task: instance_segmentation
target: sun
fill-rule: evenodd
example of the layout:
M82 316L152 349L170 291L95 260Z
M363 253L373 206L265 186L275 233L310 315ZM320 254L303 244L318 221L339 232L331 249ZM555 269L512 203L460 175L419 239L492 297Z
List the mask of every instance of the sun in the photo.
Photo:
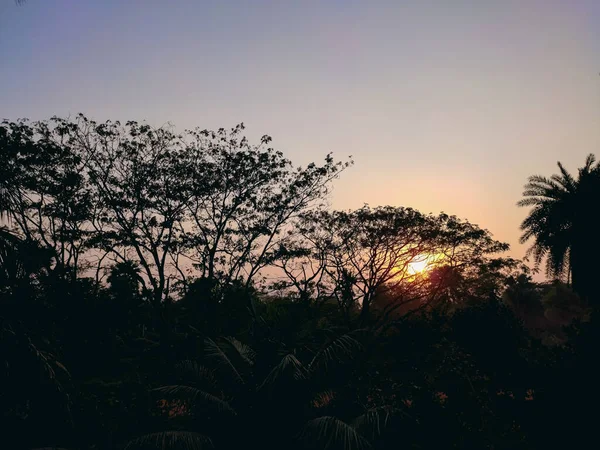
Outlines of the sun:
M415 260L414 260L408 264L408 272L413 275L420 274L424 272L428 269L429 264L428 260L424 258L424 259L415 258Z
M441 259L442 259L441 255L427 254L420 254L415 256L412 260L408 265L407 270L410 275L422 275L427 272Z

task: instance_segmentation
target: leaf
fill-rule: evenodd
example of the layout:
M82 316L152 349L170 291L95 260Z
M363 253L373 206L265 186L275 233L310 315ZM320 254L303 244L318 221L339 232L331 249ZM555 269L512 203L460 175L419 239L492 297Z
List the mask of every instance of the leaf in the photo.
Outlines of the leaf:
M204 385L207 385L215 388L217 384L213 371L193 360L185 360L177 364L176 368L180 374L180 376L183 380L190 381Z
M256 356L254 350L245 344L244 344L232 337L225 337L224 340L230 344L232 348L236 350L240 357L250 366L254 364L254 360Z
M307 375L307 370L299 360L292 354L287 354L282 359L270 372L261 384L258 389L262 389L264 386L272 384L289 371L291 371L293 379L298 380L305 379Z
M204 342L206 347L206 353L208 357L211 357L217 360L223 365L229 368L231 372L238 381L242 383L245 383L244 379L240 373L222 347L210 338L206 338Z
M335 393L330 390L325 390L327 391L320 392L316 394L312 401L312 406L316 408L323 408L329 406L335 398Z
M374 408L367 411L363 414L357 417L352 423L354 427L360 430L365 430L369 429L374 436L381 434L382 429L386 427L393 413L397 411L396 409L390 406L381 406L383 407Z
M346 450L358 450L372 448L367 439L363 436L352 426L332 416L324 416L308 421L298 438L307 442L312 448L317 447L325 449L333 447L337 447L341 444L342 448Z
M341 361L346 358L350 359L354 354L355 351L362 349L362 344L351 335L363 330L358 330L353 332L347 333L332 340L324 346L317 352L308 366L309 370L313 371L322 365L326 366L333 361Z

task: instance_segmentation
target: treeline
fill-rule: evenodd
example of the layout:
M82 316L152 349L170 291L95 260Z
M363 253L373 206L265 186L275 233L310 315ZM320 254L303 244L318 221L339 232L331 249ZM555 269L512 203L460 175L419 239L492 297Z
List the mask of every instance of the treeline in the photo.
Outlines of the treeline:
M448 214L430 215L405 207L366 207L351 211L331 211L326 205L332 182L353 163L326 156L322 164L295 167L263 137L256 146L243 137L243 124L231 130L192 130L178 135L169 127L157 128L135 122L94 122L81 115L73 119L3 122L0 128L0 231L1 403L7 448L31 449L50 445L73 449L154 448L396 448L540 448L575 439L567 433L548 434L548 426L575 430L590 417L582 412L597 370L590 366L595 331L588 284L585 297L577 296L564 283L533 284L525 265L504 255L509 245L496 241L488 231Z
M454 268L456 275L471 276L474 270L516 268L516 261L496 257L509 247L494 240L486 231L449 215L428 216L411 209L387 207L346 212L330 211L324 207L332 181L352 162L337 162L328 154L323 164L296 168L279 152L267 147L271 139L265 135L258 145L251 145L243 135L243 124L229 131L194 130L178 136L168 128L155 129L135 122L98 124L80 115L75 121L56 119L46 122L5 122L2 128L3 206L11 235L51 251L52 270L70 278L90 277L100 284L113 266L121 264L138 271L144 291L156 304L181 297L195 280L211 280L223 284L237 283L245 288L265 286L267 276L302 299L335 298L344 310L360 304L366 319L373 296L383 286L403 287L410 276L410 264L426 255L444 256L444 266Z

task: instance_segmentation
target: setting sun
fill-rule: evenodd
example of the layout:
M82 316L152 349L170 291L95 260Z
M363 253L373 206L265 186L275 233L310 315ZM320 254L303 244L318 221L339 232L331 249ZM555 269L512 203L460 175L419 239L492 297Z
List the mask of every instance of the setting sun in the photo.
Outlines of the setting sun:
M429 261L426 259L419 259L409 263L408 268L409 273L414 274L412 275L422 273L427 270L429 265Z
M438 262L441 258L443 257L439 255L425 254L415 256L412 261L408 265L408 273L411 275L415 275L422 274L430 270L434 264Z

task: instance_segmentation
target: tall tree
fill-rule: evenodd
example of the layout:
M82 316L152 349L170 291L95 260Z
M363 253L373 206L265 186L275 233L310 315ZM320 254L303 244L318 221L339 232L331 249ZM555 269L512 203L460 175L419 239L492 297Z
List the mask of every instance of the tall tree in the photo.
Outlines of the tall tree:
M95 237L93 244L116 262L134 261L139 264L152 290L154 303L158 303L169 296L171 281L179 275L177 260L187 190L185 173L179 162L185 149L180 136L173 133L168 127L156 128L130 121L123 125L117 121L98 124L80 115L76 122L66 123L71 126L70 141L81 154L85 164L85 172L93 189L94 201L94 219L92 223Z
M80 255L85 251L86 225L89 220L89 190L81 173L82 165L79 157L64 140L63 130L44 122L30 124L26 121L4 122L0 126L0 179L0 210L3 210L14 234L23 239L34 242L53 250L56 262L56 267L63 274L68 272L74 279L79 268Z
M575 291L587 300L591 297L594 278L600 268L598 257L600 242L597 235L600 198L600 164L596 163L594 155L590 154L586 159L584 166L579 169L577 178L567 171L562 164L558 162L560 173L547 177L537 175L530 177L523 193L524 198L517 203L521 207L533 207L521 225L522 234L521 243L533 240L529 253L533 258L536 268L540 266L545 258L547 275L556 278L569 278Z
M190 199L186 204L186 219L194 226L187 234L192 252L191 257L202 276L210 279L219 278L226 281L240 280L249 285L264 266L272 264L277 247L282 240L283 232L293 219L304 213L322 206L331 183L351 162L337 162L328 154L323 165L312 163L305 167L295 167L281 152L268 147L271 137L264 135L258 145L252 145L242 134L245 125L241 124L229 131L222 129L217 131L197 130L190 132L192 139L186 151L187 166L190 171Z

